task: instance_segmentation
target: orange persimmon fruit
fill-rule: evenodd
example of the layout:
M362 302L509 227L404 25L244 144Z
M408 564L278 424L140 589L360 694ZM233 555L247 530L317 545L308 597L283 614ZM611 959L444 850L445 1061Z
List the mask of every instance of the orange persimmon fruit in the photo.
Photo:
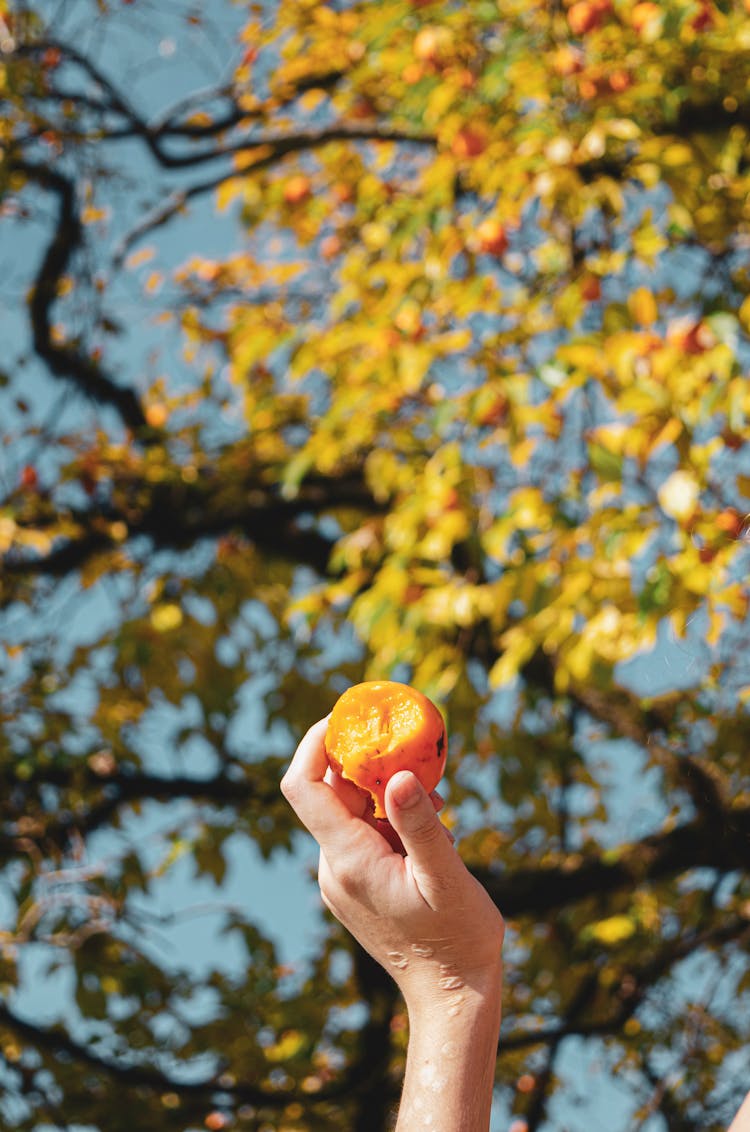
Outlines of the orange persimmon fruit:
M429 698L409 685L394 681L374 680L355 684L341 695L331 712L325 737L325 750L331 768L371 796L375 820L386 818L384 797L388 780L400 770L411 770L429 794L433 791L442 777L446 759L446 730L442 715Z

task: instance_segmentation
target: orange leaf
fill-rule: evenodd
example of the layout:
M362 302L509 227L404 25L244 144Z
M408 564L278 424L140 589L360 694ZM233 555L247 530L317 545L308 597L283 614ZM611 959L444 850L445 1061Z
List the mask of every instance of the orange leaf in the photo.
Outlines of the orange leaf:
M129 269L134 269L152 259L155 254L155 247L146 247L130 255L125 262L125 266Z

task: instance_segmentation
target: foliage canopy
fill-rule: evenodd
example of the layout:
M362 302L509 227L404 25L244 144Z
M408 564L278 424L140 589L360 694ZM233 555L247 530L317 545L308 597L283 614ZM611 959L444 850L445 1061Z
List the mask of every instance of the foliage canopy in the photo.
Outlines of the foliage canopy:
M4 899L0 948L0 1118L7 1127L317 1130L385 1130L398 1097L406 1040L404 1012L390 981L332 921L308 971L286 971L247 906L223 917L246 958L235 973L174 971L152 945L142 903L181 860L222 886L232 842L255 845L265 859L294 849L297 826L277 787L295 743L351 680L382 675L410 681L441 704L450 725L448 812L462 855L509 919L504 1024L497 1065L498 1104L534 1128L559 1128L569 1044L583 1039L631 1089L633 1128L723 1129L737 1105L750 1034L748 551L745 520L750 496L750 11L740 0L626 0L327 3L317 0L161 6L149 0L0 3L0 216L9 290L0 394L6 423L0 525L0 848ZM15 1005L26 956L41 949L49 969L66 971L71 997L54 1026L27 1016Z

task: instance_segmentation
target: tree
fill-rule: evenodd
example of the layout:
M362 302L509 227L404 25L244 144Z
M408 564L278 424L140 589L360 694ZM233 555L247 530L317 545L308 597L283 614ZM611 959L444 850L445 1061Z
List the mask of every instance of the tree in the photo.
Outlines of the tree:
M295 742L350 681L383 674L410 681L438 701L449 721L449 804L462 855L510 921L505 1018L497 1065L498 1097L529 1129L561 1127L555 1114L570 1039L585 1038L633 1091L632 1127L722 1129L738 1104L748 1041L750 785L748 759L748 333L750 329L750 15L740 0L577 0L573 3L279 0L275 5L158 6L146 0L0 3L0 218L13 249L19 317L4 356L5 488L0 515L2 874L9 912L1 936L3 1121L6 1127L384 1129L398 1097L406 1040L404 1013L390 981L331 920L316 963L295 982L246 908L225 917L248 959L237 975L174 973L149 946L138 902L182 856L221 885L230 836L255 843L266 858L293 849L296 824L277 787ZM13 1007L27 953L42 942L74 987L64 1024L44 1025ZM194 88L166 104L153 89L153 65L175 53L194 62ZM608 784L606 769L621 760L645 783L651 808L645 823ZM159 861L130 835L154 806L165 817ZM655 646L673 662L673 685L636 682ZM223 61L206 86L198 64L210 48ZM236 733L249 700L254 733ZM170 757L148 744L158 726ZM362 1004L364 1022L339 1012Z

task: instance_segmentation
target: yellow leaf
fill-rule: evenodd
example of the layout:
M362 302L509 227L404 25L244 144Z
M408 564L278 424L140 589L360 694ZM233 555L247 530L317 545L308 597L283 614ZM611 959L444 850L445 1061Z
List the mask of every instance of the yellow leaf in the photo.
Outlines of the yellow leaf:
M658 317L658 310L655 298L652 292L647 287L639 287L627 297L627 305L631 315L638 324L645 327L653 325Z
M12 518L0 515L0 553L5 552L13 543L15 538L17 527L16 523Z
M511 461L515 467L525 467L529 462L537 446L537 437L529 437L512 447L509 453Z
M667 241L657 227L650 223L643 223L633 232L632 243L635 253L651 266L655 263L656 258L667 246Z
M121 520L115 520L110 524L109 531L110 537L117 542L122 542L126 540L128 536L128 528L125 522Z
M717 645L724 627L726 616L723 610L712 610L710 614L710 622L709 629L706 635L706 642L712 647Z
M514 528L508 521L500 519L496 521L482 536L482 544L485 554L499 562L505 562L507 550Z
M490 687L495 688L502 686L510 682L518 673L520 668L534 653L537 643L527 631L516 628L505 633L501 639L501 644L504 650L501 656L492 667L488 676Z
M272 145L258 145L251 149L239 151L233 158L233 163L236 168L240 170L247 169L268 157L274 152ZM242 109L250 109L246 105Z
M400 350L398 356L398 371L401 386L406 393L415 393L420 387L425 376L429 370L432 356L429 349L413 345L403 345Z
M109 217L109 209L105 208L97 208L90 206L83 210L81 217L84 224L89 224L104 220Z
M243 184L242 179L237 177L232 177L225 181L218 187L216 196L217 208L219 212L225 212L234 199L242 194Z
M155 606L151 613L150 620L153 627L160 632L167 632L179 627L182 623L183 619L183 614L180 606L175 603L163 603Z
M675 167L685 165L691 163L693 159L693 150L689 145L682 143L673 143L665 148L661 155L661 159L664 165L668 167Z
M594 641L581 636L569 649L564 649L562 658L565 668L576 681L583 683L590 677L592 661L594 656Z
M746 331L750 333L750 295L748 295L741 305L738 311L738 316L741 323Z
M607 129L609 134L621 140L633 140L641 136L642 131L638 125L631 119L613 119L607 123Z
M382 222L371 221L364 224L360 231L361 236L363 241L368 248L375 251L385 248L391 237L390 229Z
M285 1061L294 1056L303 1047L307 1040L303 1032L296 1030L287 1030L282 1035L280 1039L272 1045L268 1046L264 1051L265 1056L268 1060L276 1062Z
M681 421L676 418L670 418L666 423L653 438L650 443L650 453L653 453L659 446L672 444L681 434L683 430L683 425Z
M631 426L623 422L611 422L611 423L598 426L590 431L590 438L595 440L606 450L617 455L622 455L626 450Z
M183 838L178 838L173 841L167 854L162 862L156 868L151 875L158 877L164 876L176 862L187 853L192 851L193 847L192 843L188 840Z
M706 595L717 580L717 573L715 565L696 563L680 576L684 587L690 592L700 596Z
M600 942L610 945L614 945L630 938L637 931L637 926L633 919L626 915L616 915L597 922L591 928L591 935Z
M308 112L313 112L321 103L325 101L327 96L323 90L318 88L314 88L307 91L299 98L298 103L302 110Z
M734 617L738 620L743 621L747 617L750 600L748 596L747 585L743 582L737 582L726 587L721 593L721 600L723 604L727 605Z
M444 334L437 339L435 343L441 354L452 352L459 352L467 348L470 344L473 338L471 330L467 328L463 330L458 330Z

